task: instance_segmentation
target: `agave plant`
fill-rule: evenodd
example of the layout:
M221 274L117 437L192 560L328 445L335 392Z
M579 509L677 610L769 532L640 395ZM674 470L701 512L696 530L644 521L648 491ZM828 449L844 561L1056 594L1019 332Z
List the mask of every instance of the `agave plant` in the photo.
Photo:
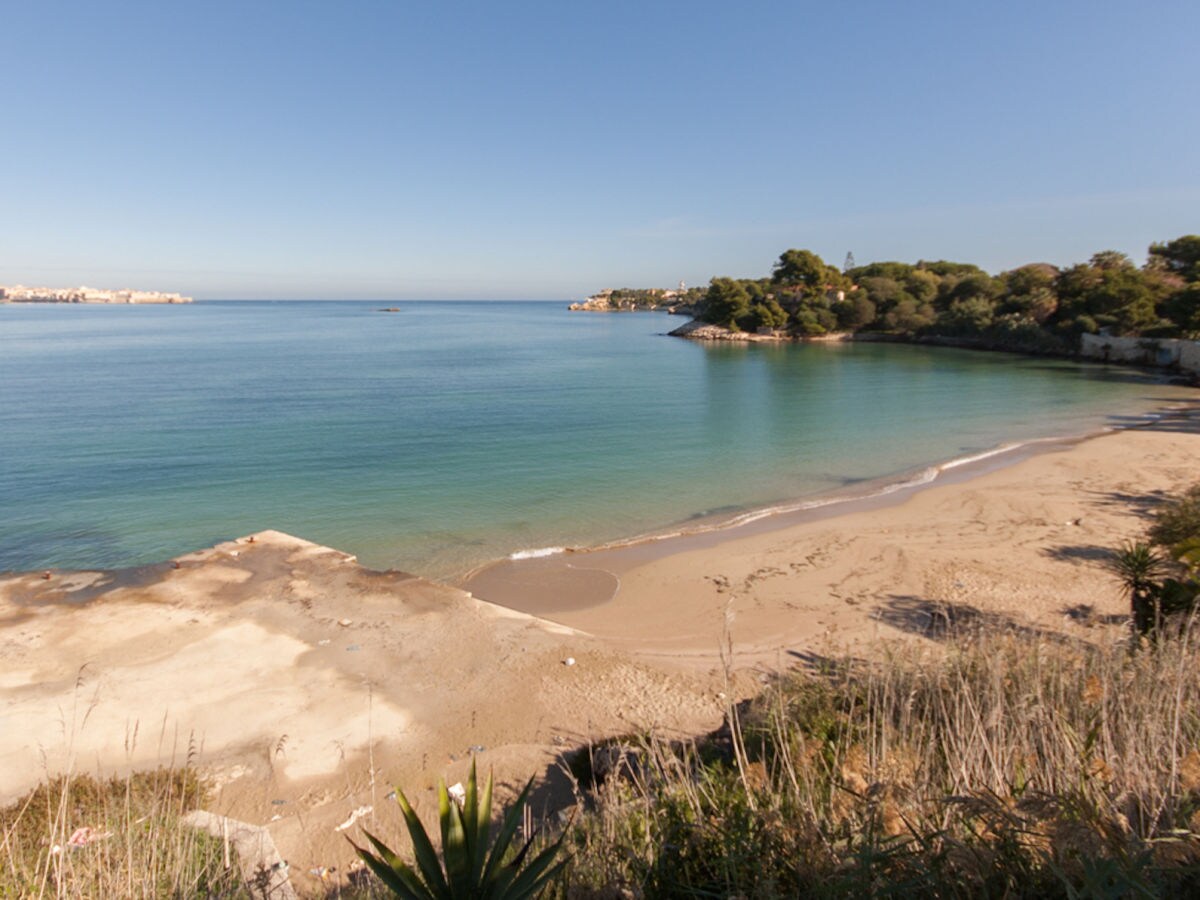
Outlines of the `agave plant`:
M1157 627L1161 611L1160 593L1161 587L1157 579L1164 574L1167 568L1167 561L1150 544L1129 541L1113 554L1108 563L1109 567L1122 581L1130 597L1133 627L1136 633L1149 634Z
M530 834L518 851L507 861L533 782L532 778L506 813L494 841L490 842L493 779L490 774L481 797L478 791L475 765L473 761L461 806L452 800L444 782L439 783L438 797L442 845L440 858L428 835L402 791L395 790L414 848L415 868L407 864L385 844L364 829L375 854L351 842L359 856L396 896L412 900L519 900L534 896L565 866L565 860L556 862L564 836L528 860L535 836Z

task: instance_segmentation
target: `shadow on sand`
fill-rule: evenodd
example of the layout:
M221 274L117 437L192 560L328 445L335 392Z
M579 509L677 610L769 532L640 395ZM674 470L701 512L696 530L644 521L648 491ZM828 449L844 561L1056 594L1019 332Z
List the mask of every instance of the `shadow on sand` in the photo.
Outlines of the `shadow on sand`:
M1066 635L1027 624L1001 613L982 611L970 605L929 600L909 595L893 596L872 611L871 616L875 620L901 631L937 640L945 640L969 635L983 631L1007 634L1059 643L1071 643L1072 639Z

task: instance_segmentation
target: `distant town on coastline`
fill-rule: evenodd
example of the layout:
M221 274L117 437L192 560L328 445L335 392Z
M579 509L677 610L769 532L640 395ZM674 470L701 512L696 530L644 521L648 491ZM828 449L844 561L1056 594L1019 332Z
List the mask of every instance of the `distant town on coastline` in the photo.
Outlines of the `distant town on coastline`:
M999 349L1052 354L1077 352L1084 335L1148 339L1200 339L1200 235L1189 235L1149 246L1147 262L1139 268L1127 255L1112 250L1095 253L1088 262L1062 268L1046 263L1030 263L994 276L974 264L942 261L856 263L849 253L841 270L808 250L788 249L777 260L770 276L757 279L714 277L706 288L606 290L570 307L577 310L612 311L660 309L691 316L710 328L709 333L684 336L736 339L804 339L839 334L871 334L901 338L940 340Z
M21 285L0 285L0 302L25 303L82 303L105 304L172 304L191 303L193 298L176 293L127 289L99 289L85 286L66 288L32 287Z

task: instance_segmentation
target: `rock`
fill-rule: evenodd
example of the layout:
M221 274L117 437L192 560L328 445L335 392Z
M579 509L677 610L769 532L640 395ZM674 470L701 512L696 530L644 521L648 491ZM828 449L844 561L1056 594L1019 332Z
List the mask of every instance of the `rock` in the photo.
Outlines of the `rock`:
M667 333L671 336L682 337L693 340L710 341L753 342L775 342L792 340L789 336L784 333L759 334L732 330L723 326L711 324L698 319L694 319Z

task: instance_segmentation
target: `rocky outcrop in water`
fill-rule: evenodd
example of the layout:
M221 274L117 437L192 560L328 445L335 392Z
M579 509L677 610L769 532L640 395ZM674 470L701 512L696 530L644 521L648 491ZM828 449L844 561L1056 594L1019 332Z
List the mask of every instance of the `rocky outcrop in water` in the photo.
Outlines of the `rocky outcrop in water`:
M773 330L756 333L741 331L734 331L726 327L705 322L698 319L694 319L668 333L668 335L701 341L752 342L780 342L794 340L784 330Z

